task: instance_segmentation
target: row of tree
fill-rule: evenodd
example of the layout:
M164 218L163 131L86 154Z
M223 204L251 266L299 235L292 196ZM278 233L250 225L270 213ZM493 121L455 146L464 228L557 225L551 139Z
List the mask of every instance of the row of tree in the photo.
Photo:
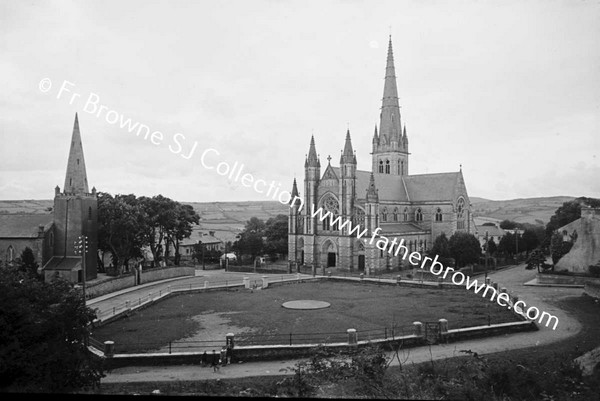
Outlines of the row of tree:
M194 210L192 206L179 203L169 198L159 195L152 197L137 197L133 194L113 196L109 193L99 192L98 197L98 248L101 253L110 252L112 259L113 272L107 272L114 274L128 268L129 260L143 258L143 249L147 247L151 251L153 258L153 265L164 259L169 259L170 244L174 250L174 265L179 265L180 260L179 245L181 241L191 235L193 226L199 223L200 217Z

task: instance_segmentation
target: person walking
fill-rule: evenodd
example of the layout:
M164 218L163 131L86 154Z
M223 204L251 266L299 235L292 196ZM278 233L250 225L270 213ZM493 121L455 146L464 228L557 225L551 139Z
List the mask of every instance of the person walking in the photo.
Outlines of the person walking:
M201 357L201 366L204 367L206 366L207 362L207 358L208 356L206 351L205 350Z
M220 355L216 354L215 350L212 350L211 360L211 364L213 368L213 371L216 372L220 369L219 364L219 356Z

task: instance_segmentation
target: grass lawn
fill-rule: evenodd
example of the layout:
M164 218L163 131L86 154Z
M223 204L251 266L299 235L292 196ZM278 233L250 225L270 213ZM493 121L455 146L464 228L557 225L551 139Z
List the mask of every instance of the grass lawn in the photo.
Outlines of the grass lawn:
M572 338L548 345L485 355L488 364L507 363L515 367L515 372L520 372L515 366L520 365L527 369L536 371L541 382L547 374L560 370L562 364L600 345L600 305L589 297L581 296L553 302L577 317L583 325L582 330ZM156 389L167 395L201 395L214 397L247 395L254 396L272 397L278 394L283 376L266 376L219 380L154 382L142 383L103 383L97 393L102 394L149 394ZM560 388L549 391L545 399L566 400L580 400L597 399L599 378L597 373L595 377L584 379L579 390L566 392L559 387L565 385L573 386L568 377L555 384ZM469 357L460 357L435 362L435 371L446 370L460 372L460 368ZM495 396L491 388L485 389L481 383L476 387L475 379L471 377L472 387L478 390L474 399L509 399ZM423 371L431 366L430 361L422 364L406 367L415 371ZM514 396L510 399L542 399L537 392L527 396ZM340 383L336 398L343 398L338 394L345 394L347 398L359 395L344 393L344 385ZM397 368L390 368L387 374L395 376L402 372ZM419 378L415 375L414 385L418 385ZM422 399L422 397L402 397L408 399L413 398ZM457 399L465 399L464 396Z
M129 352L156 349L171 342L184 339L188 341L213 340L222 343L226 332L234 332L239 343L285 343L293 332L294 343L331 340L344 341L347 328L355 328L359 333L359 340L374 336L381 339L387 326L389 336L393 324L396 335L411 334L413 321L436 322L442 317L448 320L450 329L488 324L488 313L492 324L518 320L508 309L464 289L412 288L407 287L333 281L274 285L265 290L246 290L210 292L178 295L164 300L133 314L94 330L93 337L102 341L111 340L120 346L118 352ZM315 310L290 310L280 306L284 301L310 299L330 302L330 308Z

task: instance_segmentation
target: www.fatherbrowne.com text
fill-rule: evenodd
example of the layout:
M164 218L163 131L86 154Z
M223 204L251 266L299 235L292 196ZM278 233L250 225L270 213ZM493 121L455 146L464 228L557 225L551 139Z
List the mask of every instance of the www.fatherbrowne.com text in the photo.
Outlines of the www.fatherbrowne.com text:
M396 256L402 253L402 259L406 260L407 256L410 264L425 270L429 262L429 272L444 279L450 274L452 283L456 285L465 285L466 289L472 290L477 294L481 293L482 297L489 296L490 301L496 301L499 305L510 309L514 308L516 313L532 321L537 320L540 325L545 321L546 328L553 322L553 330L557 330L558 318L544 311L540 315L540 310L534 306L526 309L526 303L521 300L513 303L508 293L504 292L499 292L493 287L485 283L480 284L477 280L465 275L451 267L444 267L442 263L438 261L438 254L433 259L427 256L423 257L419 252L414 251L409 254L409 250L404 244L404 238L398 242L397 238L390 239L380 234L382 228L378 227L371 232L369 243L371 246L374 241L377 248ZM360 225L353 225L351 221L340 216L335 216L329 211L325 211L321 208L316 209L312 204L311 214L312 218L318 217L321 222L328 220L331 227L340 230L347 228L349 235L355 235L359 240L367 235L369 230L365 228L361 230ZM367 243L367 238L362 239Z

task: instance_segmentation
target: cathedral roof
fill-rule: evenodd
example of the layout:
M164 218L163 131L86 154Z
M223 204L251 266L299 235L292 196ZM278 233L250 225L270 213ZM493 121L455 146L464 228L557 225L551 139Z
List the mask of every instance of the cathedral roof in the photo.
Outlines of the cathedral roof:
M416 225L409 222L403 222L401 223L381 223L380 225L382 233L395 234L407 234L411 233L420 234L425 234L428 232L421 228Z
M388 201L401 202L454 201L459 194L461 184L462 176L461 172L451 172L447 173L441 173L399 176L395 175L374 173L375 184L378 191L379 201L384 202ZM367 190L369 186L371 171L356 170L356 194L359 199L365 199ZM340 167L331 167L339 177L340 175Z
M53 223L53 214L0 214L0 238L39 238L40 226L44 226L44 232L50 229Z

